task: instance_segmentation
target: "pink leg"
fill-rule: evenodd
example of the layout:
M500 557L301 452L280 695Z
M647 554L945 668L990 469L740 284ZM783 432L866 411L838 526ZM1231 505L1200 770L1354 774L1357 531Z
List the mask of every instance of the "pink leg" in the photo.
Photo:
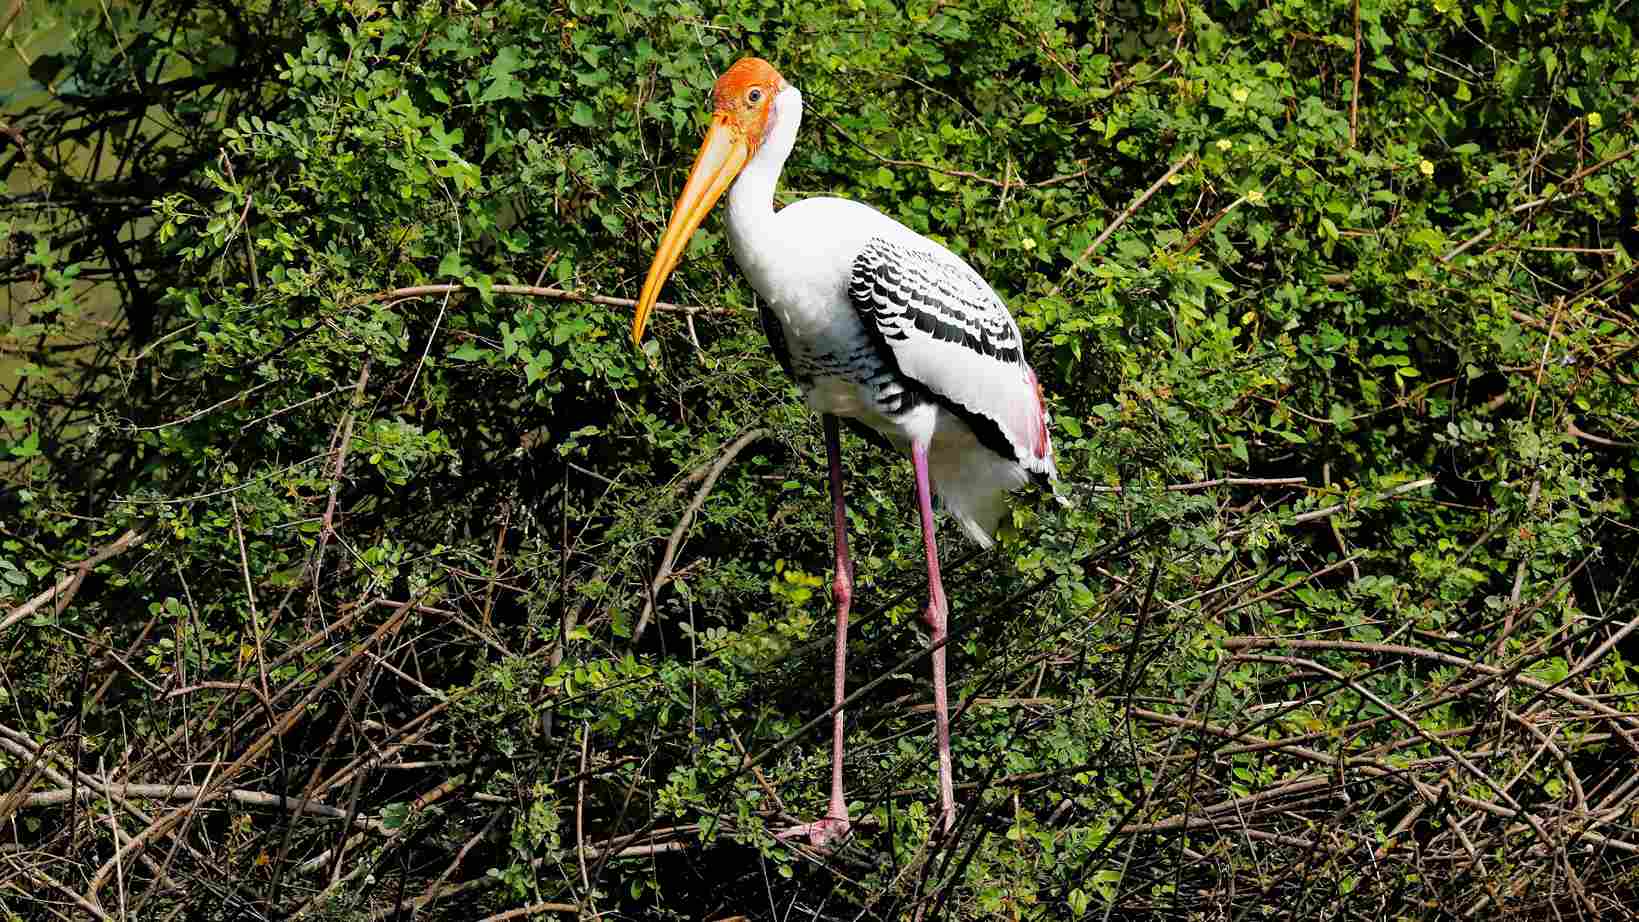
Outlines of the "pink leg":
M829 483L832 500L835 558L834 596L837 609L833 689L836 711L833 718L832 770L830 805L825 818L806 825L790 828L778 834L781 839L806 834L813 846L824 847L834 840L844 837L850 831L850 822L843 784L844 730L845 716L841 708L845 695L845 675L847 648L847 630L853 587L853 570L847 544L844 487L838 419L826 413L822 418L829 468Z
M835 712L833 720L832 783L829 811L825 820L816 823L809 833L811 843L818 847L847 833L851 824L843 788L844 714L840 708L845 696L845 677L848 621L853 587L853 570L848 550L843 475L837 417L827 414L822 419L829 466L829 482L832 501L835 559L834 594L836 609L836 625L833 687Z
M933 642L937 647L932 654L932 671L940 782L941 808L944 832L953 830L955 818L946 685L946 651L942 644L947 635L947 603L940 576L926 444L913 441L912 456L929 579L929 603L924 616L930 628Z

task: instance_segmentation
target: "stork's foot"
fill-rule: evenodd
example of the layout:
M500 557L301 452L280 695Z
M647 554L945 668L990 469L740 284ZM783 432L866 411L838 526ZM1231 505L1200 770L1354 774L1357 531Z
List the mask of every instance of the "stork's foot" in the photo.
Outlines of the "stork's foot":
M811 845L817 848L828 848L832 842L841 840L849 834L851 827L850 820L846 817L836 817L832 816L809 824L808 837Z
M833 843L844 839L851 830L850 820L846 817L829 816L811 823L793 826L776 833L776 838L787 839L805 835L812 847L822 849L829 849Z

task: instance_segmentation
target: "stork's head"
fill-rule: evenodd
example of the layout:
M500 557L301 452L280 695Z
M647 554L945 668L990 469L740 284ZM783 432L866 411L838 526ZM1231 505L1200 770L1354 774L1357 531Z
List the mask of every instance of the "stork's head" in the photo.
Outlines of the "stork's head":
M651 263L635 312L631 331L634 343L640 343L647 319L662 287L696 228L760 147L774 124L774 99L788 86L782 76L765 60L749 56L738 61L719 77L713 91L714 112L706 136Z

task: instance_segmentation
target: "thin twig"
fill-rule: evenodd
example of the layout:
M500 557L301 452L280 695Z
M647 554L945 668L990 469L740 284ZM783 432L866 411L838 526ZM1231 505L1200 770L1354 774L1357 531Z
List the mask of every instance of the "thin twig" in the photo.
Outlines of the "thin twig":
M1224 477L1201 481L1165 485L1162 489L1169 492L1189 492L1210 489L1222 486L1268 487L1299 486L1307 486L1307 478L1303 476L1263 478ZM1140 490L1144 488L1136 487L1097 485L1092 488L1095 493L1122 493L1132 490Z
M1092 170L1091 166L1072 173L1056 175L1047 179L1034 182L1019 180L998 180L991 177L969 171L940 166L922 161L891 158L877 152L855 138L835 122L823 115L815 114L841 137L883 165L915 168L952 177L981 183L1005 191L1010 188L1042 188L1065 182L1085 175Z
M1633 156L1639 149L1636 145L1576 172L1559 185L1554 194L1515 205L1509 209L1509 214L1519 214L1535 210L1554 201L1567 198L1578 193L1565 191L1586 177ZM1488 238L1495 229L1494 225L1479 231L1439 257L1439 262L1447 263L1476 244Z
M1377 500L1390 499L1431 485L1435 482L1434 478L1422 478L1374 495L1370 499ZM1292 524L1299 524L1324 518L1338 513L1353 506L1353 503L1341 503L1297 515L1292 519Z
M110 782L98 788L61 788L34 792L21 796L21 807L45 807L67 803L76 792L79 800L88 800L95 797L122 798L145 800L193 800L207 792L207 787L199 785ZM278 794L241 789L211 791L209 799L225 799L252 806L275 807L329 819L345 819L347 813L341 809L314 802L300 803L297 799ZM358 827L383 832L380 821L362 817L354 822Z
M189 423L229 404L245 400L253 394L276 383L276 379L260 383L220 401L182 417L168 422L150 426L131 426L129 431L136 432L156 431Z
M0 633L31 615L46 603L56 600L55 613L60 615L71 602L83 581L93 568L145 540L147 533L131 528L114 541L98 550L91 556L76 566L73 573L63 577L50 588L9 612L0 622Z
M1404 645L1352 641L1250 636L1227 637L1220 643L1224 648L1233 651L1266 647L1282 647L1298 650L1324 650L1347 651L1416 657L1457 666L1490 678L1506 677L1511 681L1545 694L1550 694L1590 710L1612 721L1639 727L1639 715L1621 711L1596 699L1544 681L1524 672L1506 670L1449 653Z
M654 611L654 598L670 577L677 552L687 531L722 472L747 445L757 439L768 435L768 429L754 428L744 433L724 451L708 473L705 480L674 529L667 543L659 568L649 586L642 612L633 632L632 643L636 644L641 638Z
M1179 172L1191 164L1195 158L1193 154L1189 154L1176 162L1158 179L1121 212L1113 222L1100 233L1075 261L1066 273L1066 278L1072 273L1078 270L1085 261L1094 254L1107 239L1128 220ZM1049 296L1055 295L1062 289L1063 280L1048 291Z
M1242 195L1220 210L1201 227L1196 230L1179 250L1179 255L1187 254L1195 248L1200 242L1221 220L1248 200L1247 195Z
M1354 54L1352 78L1352 91L1349 115L1349 148L1355 148L1358 143L1358 109L1362 72L1362 61L1363 53L1362 30L1359 0L1354 0L1353 7L1354 42Z
M351 385L343 384L283 408L256 418L242 425L239 431L244 432L258 424L288 413L312 403L351 389Z
M332 449L334 459L328 489L327 503L311 567L311 577L315 587L319 584L326 549L330 540L335 534L335 518L341 483L351 442L352 433L371 370L371 360L367 357L362 365L360 373L355 383L352 402L335 434Z
M229 496L233 513L235 530L247 600L251 618L261 696L264 701L270 700L271 695L268 680L262 625L256 601L256 595L250 573L241 520L236 496Z
M478 922L510 922L510 920L548 913L576 913L580 912L580 907L572 904L543 901L484 917Z
M585 846L584 819L586 800L586 780L589 755L589 722L583 720L579 772L582 779L577 785L577 790L575 824L577 861L581 877L582 889L589 900L592 896L589 871L586 859L587 851Z
M596 294L586 294L553 287L498 284L489 287L493 293L597 304L614 307L635 308L636 300ZM393 300L459 292L477 293L480 289L476 286L460 283L450 283L406 287L386 291L367 296L366 300ZM734 313L731 308L684 305L666 302L656 302L654 310L691 314L724 315Z

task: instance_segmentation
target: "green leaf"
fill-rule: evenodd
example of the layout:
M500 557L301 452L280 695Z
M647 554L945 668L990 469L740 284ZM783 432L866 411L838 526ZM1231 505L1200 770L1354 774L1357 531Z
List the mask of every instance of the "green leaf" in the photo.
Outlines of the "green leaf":
M479 100L480 103L488 103L505 99L519 99L524 98L524 87L521 81L510 75L502 75L494 79L485 90Z
M37 429L29 432L21 441L13 444L10 449L10 453L13 457L25 459L39 457L41 453L39 446L39 433Z
M440 263L436 272L437 276L447 278L460 278L465 275L466 269L462 261L462 257L459 251L451 250L445 254Z

